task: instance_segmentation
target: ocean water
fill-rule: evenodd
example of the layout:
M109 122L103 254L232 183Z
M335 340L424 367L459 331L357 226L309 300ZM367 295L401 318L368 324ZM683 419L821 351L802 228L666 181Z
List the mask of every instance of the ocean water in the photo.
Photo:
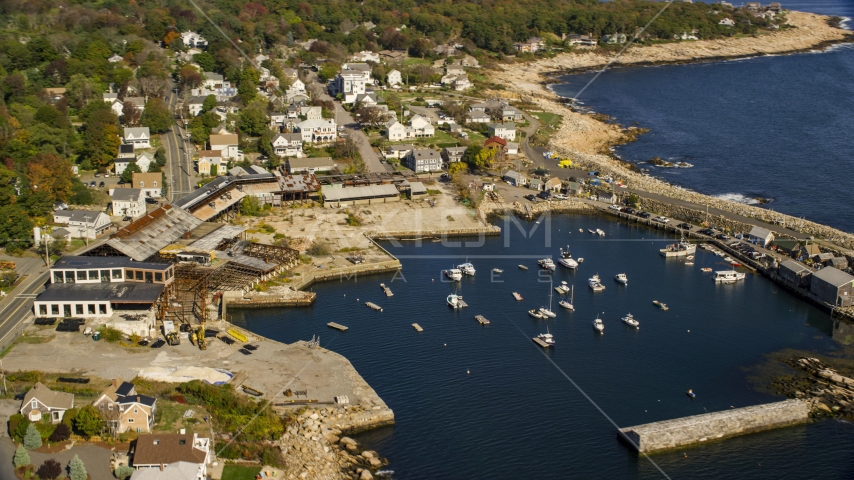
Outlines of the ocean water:
M695 165L689 169L662 169L646 164L652 175L703 193L753 204L757 197L771 199L768 208L854 232L854 210L849 206L854 188L854 175L849 174L854 163L854 45L836 45L828 51L687 65L617 68L607 70L578 97L588 107L616 118L619 123L649 128L650 132L633 143L618 147L617 152L624 160L642 162L657 156L670 161L685 161ZM820 2L784 2L785 8L854 18L854 1L824 0ZM562 83L552 87L558 95L573 96L589 81L593 74L563 76Z
M232 321L262 335L287 343L320 335L322 345L344 355L395 412L397 424L358 435L356 439L390 459L397 479L518 478L663 478L651 461L636 455L618 441L614 424L625 426L782 400L757 388L745 366L760 364L767 354L787 347L827 353L844 348L832 340L833 324L828 315L753 275L737 285L716 285L701 267L725 268L718 257L700 250L694 266L658 256L658 249L672 240L655 231L599 217L553 216L540 222L502 223L503 236L484 239L459 239L461 246L438 242L386 244L404 265L400 275L386 274L314 285L319 300L311 308L235 311ZM651 457L670 478L850 478L854 468L854 425L835 421L822 422L742 437ZM543 322L529 318L526 310L548 304L552 284L563 281L575 286L575 313L570 313L553 304L558 318ZM575 273L561 267L553 274L540 273L535 260L548 255L557 257L559 247L567 245L584 261ZM477 275L454 285L442 281L441 271L468 258L478 268ZM530 338L548 330L555 335L556 347L544 352ZM452 292L461 294L470 306L457 312L448 308L444 299ZM586 287L587 278L598 272L607 290L595 294ZM641 322L638 331L624 325L619 319L629 311ZM605 320L605 335L596 335L591 326L597 315ZM325 327L332 320L351 328L343 333ZM616 273L626 273L630 283L625 287L612 280ZM578 230L602 228L608 234L604 239ZM379 303L385 311L376 313L363 305L366 300ZM484 314L493 324L481 327L472 317ZM395 295L386 299L378 284L389 284ZM669 304L667 313L651 305L654 298ZM691 387L699 395L693 401L684 394ZM426 331L417 334L410 324L418 322ZM525 300L516 302L510 292L519 292ZM492 277L492 268L502 268L505 273Z

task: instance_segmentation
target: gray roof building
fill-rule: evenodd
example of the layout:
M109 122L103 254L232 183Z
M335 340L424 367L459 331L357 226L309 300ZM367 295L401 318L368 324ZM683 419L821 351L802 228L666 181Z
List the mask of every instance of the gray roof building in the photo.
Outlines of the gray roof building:
M854 305L854 277L833 267L825 267L813 273L810 283L810 292L821 300L831 305L838 306L849 306Z

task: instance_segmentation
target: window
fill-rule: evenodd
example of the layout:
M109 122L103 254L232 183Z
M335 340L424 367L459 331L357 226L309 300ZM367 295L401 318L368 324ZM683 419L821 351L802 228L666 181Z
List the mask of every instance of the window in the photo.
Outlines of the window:
M127 270L126 273L126 280L133 280L134 275L134 271L132 270Z
M51 314L54 315L58 316L59 314L59 305L55 304L52 304L51 307Z
M134 413L138 413L138 409L136 408L134 408Z
M76 274L77 280L80 281L82 280L83 281L87 280L87 272L85 271L77 271Z
M138 432L136 433L141 433L142 431L141 427L137 427L136 431Z
M132 418L128 418L127 421L129 423L134 423L134 419Z
M75 272L71 271L66 271L65 274L65 282L68 283L75 283Z
M99 304L99 313L103 315L106 315L107 313L107 304Z
M155 281L159 283L163 281L163 274L159 272L156 272L155 275Z
M148 283L152 283L153 281L153 277L152 272L145 272L145 282Z
M99 274L98 270L92 270L88 271L88 279L91 280L98 280L99 276Z
M47 309L46 305L39 305L39 315L46 316L47 314Z
M78 315L83 315L84 313L84 309L82 304L79 304L75 305L75 314Z
M136 271L135 279L138 281L142 281L143 279L143 272L141 271Z
M110 271L108 270L101 270L100 273L100 281L103 283L109 283L110 281Z
M56 283L63 283L63 272L61 271L55 271L54 274L54 278L53 282Z
M88 304L87 307L88 314L93 315L96 313L95 306L94 304Z
M122 270L120 269L116 269L112 270L112 278L115 280L121 280L122 278Z
M157 182L155 181L153 181L153 188L156 188L157 186Z
M33 399L31 402L31 408L33 409L37 409L38 407L38 403L36 399Z
M51 413L53 414L53 420L59 420L60 418L60 412L56 411Z
M144 181L140 181L139 184L139 188L144 188Z

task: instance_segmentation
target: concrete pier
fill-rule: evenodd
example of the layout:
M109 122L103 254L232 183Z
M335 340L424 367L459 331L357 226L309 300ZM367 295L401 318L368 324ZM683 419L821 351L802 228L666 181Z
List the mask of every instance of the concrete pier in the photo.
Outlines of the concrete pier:
M806 402L799 400L788 400L779 402L710 413L619 429L618 437L625 443L640 453L645 454L698 445L710 441L807 422L809 419L810 407Z

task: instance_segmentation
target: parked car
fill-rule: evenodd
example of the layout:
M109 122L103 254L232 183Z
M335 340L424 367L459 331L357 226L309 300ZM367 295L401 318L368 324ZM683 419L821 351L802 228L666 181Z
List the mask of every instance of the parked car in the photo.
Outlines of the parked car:
M700 230L699 233L705 235L709 236L713 236L714 235L714 231L710 229L706 228L707 229Z
M550 191L544 190L545 191L541 191L537 196L545 200L548 200L552 195Z
M534 201L536 197L532 194L529 194L522 197L530 201Z
M617 205L610 205L608 208L615 211L622 211L622 209Z
M677 229L678 228L685 230L689 230L691 227L691 225L687 223L681 223L677 225Z
M632 208L628 208L625 212L631 215L637 215L638 213L638 211Z
M732 238L727 235L722 233L715 236L715 238L716 238L723 241L729 240Z
M99 178L101 174L100 173L96 173L94 174L95 178Z
M660 223L665 224L669 222L669 219L666 217L662 216L658 216L654 218L653 217L653 221Z
M95 188L96 184L96 183L94 180L90 182L89 185L90 188Z
M159 339L152 344L151 343L151 348L160 348L164 346L166 342L162 339Z
M552 196L557 200L567 200L569 197L565 195L561 194L556 194Z
M646 212L640 212L638 215L639 217L647 219L651 217L652 216L650 213Z
M105 186L105 182L103 181L102 180L99 184L99 188L104 188Z

